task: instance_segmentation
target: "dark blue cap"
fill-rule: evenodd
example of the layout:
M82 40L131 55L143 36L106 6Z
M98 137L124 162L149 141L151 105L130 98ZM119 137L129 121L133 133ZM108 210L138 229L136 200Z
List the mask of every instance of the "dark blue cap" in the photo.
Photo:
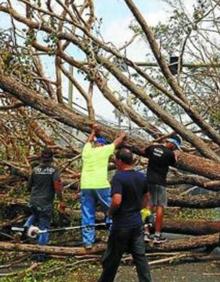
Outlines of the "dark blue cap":
M53 154L52 150L46 147L42 150L41 155L41 159L44 161L49 161L53 159Z
M105 137L97 137L95 140L95 142L103 145L107 144L107 141Z

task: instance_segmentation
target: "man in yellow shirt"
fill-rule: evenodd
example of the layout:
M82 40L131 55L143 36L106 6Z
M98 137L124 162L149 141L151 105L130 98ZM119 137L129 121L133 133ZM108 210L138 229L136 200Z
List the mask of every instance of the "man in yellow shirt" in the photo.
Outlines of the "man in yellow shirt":
M88 227L82 229L82 235L83 243L86 248L91 248L93 243L95 242L95 230L94 226L95 222L95 212L97 203L100 203L105 213L108 211L111 202L110 189L110 184L108 180L108 164L110 156L114 153L115 148L120 144L121 144L126 135L125 132L120 132L119 136L110 144L106 145L106 139L103 137L95 137L100 131L100 127L96 124L92 125L92 130L84 147L82 153L82 159L83 163L80 183L81 191L80 199L81 203L82 225L86 225ZM109 218L106 218L106 223L108 223Z

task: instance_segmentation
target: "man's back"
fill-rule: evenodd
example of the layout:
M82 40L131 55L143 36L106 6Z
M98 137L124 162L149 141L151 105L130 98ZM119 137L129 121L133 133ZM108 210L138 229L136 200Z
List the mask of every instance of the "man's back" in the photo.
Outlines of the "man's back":
M142 206L143 196L147 191L146 181L145 177L143 173L132 170L126 170L122 171L118 171L115 175L112 180L112 196L117 193L122 195L122 201L120 207L113 216L113 228L132 228L138 226L142 224L140 213Z
M131 151L126 148L122 148L116 152L115 159L116 166L119 171L115 175L112 180L112 200L108 215L112 215L113 222L108 241L107 248L103 258L103 271L99 280L99 282L113 282L119 265L123 254L127 252L131 253L138 273L139 281L147 282L151 282L151 277L145 254L145 249L143 228L140 214L140 210L145 201L145 196L147 196L147 187L145 184L145 176L141 173L133 170L133 156Z
M31 195L30 204L33 205L38 206L42 208L46 208L52 206L53 201L55 193L53 182L54 183L59 177L57 170L52 166L50 165L43 166L45 165L39 165L33 169L33 171L29 180L29 184L28 184L31 190Z
M173 152L173 151L162 145L152 145L145 150L145 156L149 158L148 168L147 173L147 178L149 183L153 183L163 185L165 185L166 181L166 178L168 171L169 166L175 164L175 156Z
M107 172L109 158L113 153L115 148L114 144L107 145L99 147L92 147L91 143L87 143L84 147L82 154L83 165L81 177L81 189L91 189L106 188L110 186L109 182L108 181L108 170Z

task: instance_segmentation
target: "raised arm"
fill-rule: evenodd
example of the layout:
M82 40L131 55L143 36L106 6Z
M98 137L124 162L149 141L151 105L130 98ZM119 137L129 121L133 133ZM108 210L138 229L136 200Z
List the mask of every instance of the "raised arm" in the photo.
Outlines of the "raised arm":
M145 156L145 148L140 148L134 145L132 146L131 147L131 151L136 154L141 156Z
M145 156L145 149L147 148L140 148L134 145L130 145L126 143L123 142L123 143L119 145L123 148L126 148L130 150L134 153L141 156Z
M113 142L116 148L122 143L126 136L126 133L124 131L120 131L118 136Z
M95 123L91 126L92 130L89 136L88 135L87 143L90 143L94 141L95 136L99 133L101 129L100 125L99 125Z

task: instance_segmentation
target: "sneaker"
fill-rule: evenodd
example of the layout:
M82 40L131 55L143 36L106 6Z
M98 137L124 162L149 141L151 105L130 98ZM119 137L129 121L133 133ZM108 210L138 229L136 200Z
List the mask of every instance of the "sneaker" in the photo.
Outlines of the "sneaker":
M151 240L150 234L149 233L145 233L144 236L144 241L146 242L150 242Z
M160 233L160 235L154 235L153 242L154 244L158 244L163 243L167 241L167 238L163 237Z

